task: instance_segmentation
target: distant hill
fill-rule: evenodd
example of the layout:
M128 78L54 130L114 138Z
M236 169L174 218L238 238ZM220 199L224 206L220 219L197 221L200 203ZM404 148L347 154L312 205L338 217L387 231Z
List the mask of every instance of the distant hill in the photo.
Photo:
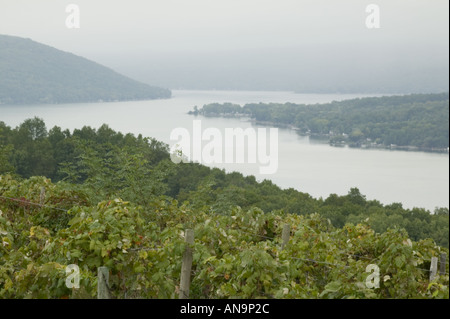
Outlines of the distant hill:
M330 145L339 146L348 145L352 147L373 148L380 148L448 152L449 142L449 92L435 94L415 94L396 96L368 97L321 104L311 105L287 103L283 104L271 103L251 103L243 106L229 103L220 104L216 103L205 105L200 109L196 108L188 114L197 115L227 117L248 117L259 123L293 128L303 135L328 137Z
M363 94L397 94L420 93L437 93L449 91L449 67L448 50L443 45L427 46L422 43L392 46L391 50L379 48L376 44L362 45L335 44L333 40L329 43L304 45L290 48L268 48L242 49L238 47L212 53L200 50L190 53L182 51L169 54L144 51L127 52L127 59L122 58L125 53L114 52L101 58L102 62L135 79L149 83L154 83L174 89L199 90L234 90L293 91L304 94ZM157 60L159 63L143 63L141 62Z
M0 104L68 103L108 101L140 100L166 98L171 98L171 90L150 86L131 79L99 64L78 56L26 39L12 36L0 35Z

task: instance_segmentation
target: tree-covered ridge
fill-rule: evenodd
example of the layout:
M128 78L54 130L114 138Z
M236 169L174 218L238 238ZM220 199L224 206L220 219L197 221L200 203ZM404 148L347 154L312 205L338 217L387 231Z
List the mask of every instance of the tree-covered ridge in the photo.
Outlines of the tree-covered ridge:
M343 227L348 223L356 224L365 221L376 233L383 233L390 227L399 227L405 229L412 240L416 241L429 238L441 246L449 247L449 215L448 208L436 208L434 214L422 208L406 209L399 203L384 205L376 200L368 200L355 188L350 189L348 194L344 196L332 194L326 199L317 199L305 193L292 189L282 189L268 180L257 182L254 176L244 176L238 172L231 173L194 163L186 163L174 164L170 159L168 146L153 139L116 132L106 125L96 129L85 127L73 131L63 130L56 126L49 130L40 118L26 120L16 128L12 128L0 121L0 174L13 174L17 180L38 176L45 176L54 182L65 181L71 188L84 192L87 202L95 204L104 200L122 199L144 207L148 206L154 197L165 196L186 204L196 211L204 210L227 215L235 206L247 211L256 207L265 212L281 211L285 213L307 216L316 213L329 220L334 227Z
M0 35L0 104L68 103L106 101L139 100L167 98L171 96L170 90L151 86L136 81L121 75L110 69L81 57L26 39L4 35Z
M423 150L437 150L446 151L449 145L449 92L438 94L415 94L400 96L392 96L361 98L323 104L310 105L286 103L282 104L247 104L243 106L229 103L221 104L207 104L200 109L196 108L189 114L209 116L225 116L248 117L260 122L291 127L297 129L301 134L322 135L329 136L330 143L334 145L348 144L357 147L389 147L393 146L417 148Z

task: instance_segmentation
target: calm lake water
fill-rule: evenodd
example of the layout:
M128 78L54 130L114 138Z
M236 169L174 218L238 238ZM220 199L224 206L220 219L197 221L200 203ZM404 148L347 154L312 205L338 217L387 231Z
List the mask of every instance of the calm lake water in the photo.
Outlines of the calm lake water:
M449 155L428 153L381 150L367 150L331 147L325 143L300 136L294 131L286 129L278 129L278 171L272 175L259 175L259 164L216 164L215 166L231 171L238 171L246 175L255 175L258 180L269 179L284 189L291 187L316 197L326 198L331 193L345 195L351 187L357 187L369 199L376 199L385 204L402 203L405 208L420 207L432 210L436 207L449 207ZM216 102L222 103L227 102L242 104L251 103L287 102L312 104L323 103L373 95L327 94L295 94L291 92L208 91L180 91L174 90L172 99L132 102L100 103L49 105L0 106L0 120L13 127L17 126L26 119L36 116L44 118L48 129L56 125L72 130L86 125L97 128L106 122L112 129L126 133L141 134L148 137L153 137L170 145L175 143L169 139L174 128L184 128L192 133L194 120L201 120L202 129L216 128L223 132L228 128L246 128L255 127L249 122L233 119L195 117L187 114L196 104L199 108L205 104Z

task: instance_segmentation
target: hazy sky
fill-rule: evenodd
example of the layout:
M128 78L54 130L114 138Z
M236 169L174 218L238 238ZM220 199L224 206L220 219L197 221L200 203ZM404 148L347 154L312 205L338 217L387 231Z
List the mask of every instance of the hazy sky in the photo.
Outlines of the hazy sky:
M248 50L299 50L316 46L330 50L346 47L357 51L366 48L366 53L391 52L394 56L396 50L410 48L411 55L423 55L423 51L442 51L444 57L448 56L449 0L228 0L40 0L0 0L0 33L25 37L111 65L124 71L131 70L133 60L140 60L150 57L179 56L185 53L198 56L227 52L242 52ZM72 3L80 7L80 29L67 29L65 22L68 15L64 9ZM366 6L373 3L380 7L380 29L368 29L365 23L367 15ZM139 74L136 68L128 74ZM424 60L437 60L429 55Z
M378 42L386 44L399 41L406 43L418 42L448 44L449 0L231 0L75 0L71 1L55 0L0 0L0 33L26 37L66 50L82 52L101 52L118 47L123 51L141 49L157 51L183 51L237 49L269 47L289 47L312 43L351 42L355 43ZM369 29L365 27L366 5L376 3L380 7L381 29ZM67 15L65 7L72 2L80 7L80 29L69 29L64 25Z

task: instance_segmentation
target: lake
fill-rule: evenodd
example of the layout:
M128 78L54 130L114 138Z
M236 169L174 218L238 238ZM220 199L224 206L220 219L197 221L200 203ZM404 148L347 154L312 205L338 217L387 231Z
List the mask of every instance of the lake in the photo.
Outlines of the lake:
M402 203L405 208L421 207L432 210L436 207L449 207L449 154L379 150L369 150L332 147L322 141L299 135L294 130L278 129L278 169L275 174L267 175L259 174L258 164L215 164L215 166L231 171L238 171L246 175L255 175L258 180L269 179L282 188L292 188L308 193L317 198L321 197L325 198L332 193L345 196L352 187L357 187L369 199L375 199L385 204ZM191 91L173 90L173 99L130 102L42 105L0 106L0 120L13 127L17 126L26 119L36 116L44 119L48 129L56 125L72 130L86 125L97 128L106 122L112 129L126 133L141 134L147 137L153 137L170 145L175 143L169 139L171 132L176 128L185 128L192 133L194 120L201 120L202 128L216 128L223 133L226 128L257 128L252 123L235 119L195 117L187 114L196 104L199 108L206 104L216 102L222 103L227 102L242 104L263 102L316 104L361 97L383 95L341 94L297 94L289 92L219 91Z

